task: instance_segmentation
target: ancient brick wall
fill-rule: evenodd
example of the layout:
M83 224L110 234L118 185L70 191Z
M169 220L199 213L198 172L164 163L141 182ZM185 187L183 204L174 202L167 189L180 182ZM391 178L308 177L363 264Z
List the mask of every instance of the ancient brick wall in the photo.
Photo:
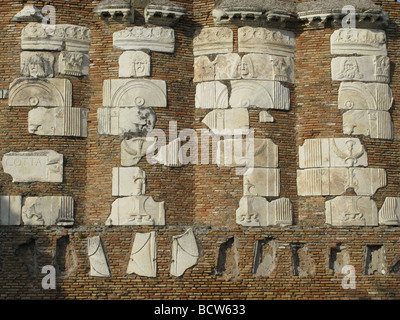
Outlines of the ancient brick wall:
M25 197L70 196L74 198L74 226L0 226L0 299L39 298L66 299L329 299L347 298L366 299L400 298L400 228L394 225L333 227L325 223L325 202L335 196L298 196L297 171L299 167L299 149L306 139L346 137L342 128L342 114L338 107L338 91L340 82L331 80L331 65L330 38L335 28L329 24L322 28L313 28L293 17L282 29L294 32L296 41L294 58L295 84L284 83L290 90L290 110L268 110L275 120L271 123L259 123L259 109L249 109L250 128L254 129L256 138L270 138L278 147L280 178L280 198L290 198L294 224L283 226L246 227L236 223L236 211L243 196L243 176L237 174L234 168L220 167L213 163L207 164L193 163L177 167L149 164L144 156L137 165L146 172L146 196L152 196L155 201L165 203L165 225L152 226L130 225L105 226L116 197L112 196L112 168L121 167L121 137L99 134L97 112L103 105L103 80L118 79L118 60L122 52L113 48L113 34L129 26L109 18L107 22L92 11L101 1L8 1L0 0L0 90L7 89L13 80L20 77L21 32L28 23L10 21L26 4L41 8L48 3L56 8L57 24L71 24L89 28L91 32L90 61L89 75L81 77L65 76L73 84L73 107L88 108L88 137L41 136L28 133L28 107L10 107L7 99L0 99L0 158L10 152L53 150L64 155L63 182L12 182L12 177L0 170L0 195L17 195ZM193 129L199 134L206 127L201 121L211 110L195 108L196 85L193 81L194 73L193 39L197 28L215 26L211 12L215 7L214 0L175 0L174 4L186 8L186 13L173 27L175 34L175 49L173 53L151 52L151 80L166 80L168 107L154 109L157 116L156 128L164 131L168 137L170 121L176 121L178 130ZM386 31L388 54L391 62L390 87L393 92L394 104L390 110L395 134L392 140L373 139L367 136L357 135L368 154L368 167L386 169L387 186L376 191L372 198L380 209L387 197L397 197L399 192L400 118L398 101L400 97L399 44L400 3L387 0L377 2L391 19ZM157 263L156 278L127 273L135 234L156 231ZM189 229L193 230L199 251L197 263L178 277L170 275L173 238ZM88 239L100 235L111 276L100 277L91 275L88 253ZM43 290L41 268L47 265L56 266L56 290ZM343 289L342 284L343 274L339 271L343 265L355 266L356 289ZM135 7L135 26L145 25L144 6ZM238 26L228 26L233 32L233 52L238 53ZM354 196L354 191L348 191L345 195ZM277 197L266 197L270 202Z

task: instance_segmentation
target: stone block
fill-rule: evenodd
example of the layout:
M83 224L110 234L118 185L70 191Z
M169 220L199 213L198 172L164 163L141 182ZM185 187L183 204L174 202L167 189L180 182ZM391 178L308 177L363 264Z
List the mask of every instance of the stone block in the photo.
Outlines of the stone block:
M126 140L121 141L121 166L133 166L139 163L140 159L148 154L153 153L156 149L157 139L153 137L139 137Z
M186 14L186 9L182 7L175 5L171 4L153 4L149 3L146 7L144 12L146 24L153 24L163 26L171 26L175 24L178 20Z
M127 51L120 55L119 62L119 78L140 77L145 77L150 76L151 70L151 57L147 53L140 51Z
M264 110L259 112L259 122L262 123L273 123L275 120L272 115L268 112Z
M351 55L355 54L362 55L387 55L386 42L386 34L384 30L365 29L357 28L344 28L337 30L335 30L331 36L331 54L336 55Z
M341 167L368 166L367 154L359 139L355 138L326 138L322 139L306 139L303 145L299 147L299 168L318 168Z
M125 168L121 167L113 168L112 181L112 196L138 196L145 195L146 179L145 172L138 167L133 167Z
M165 215L164 202L155 202L151 196L145 196L132 196L120 198L114 201L112 205L111 213L105 224L110 226L115 225L165 225Z
M232 109L214 110L207 114L202 121L214 134L219 135L232 135L241 133L242 134L247 134L249 129L249 114L247 109L243 108L235 108L237 109Z
M203 28L196 31L194 36L193 43L193 52L194 56L223 53L233 53L233 32L230 28L220 27L211 27L209 28Z
M109 277L111 275L107 260L103 247L102 242L100 236L89 237L87 242L88 250L88 254L90 265L90 276L105 277Z
M148 50L167 53L173 53L175 48L175 38L174 29L167 27L146 27L137 26L133 27L130 27L120 31L115 32L113 35L113 43L114 49L121 50Z
M16 196L2 195L0 198L0 226L7 226L12 225L17 226L21 225L22 203L22 196Z
M85 76L89 75L90 60L89 55L81 52L75 52L63 51L60 55L58 62L58 73L62 75L77 76L77 77L81 76Z
M127 269L127 273L130 274L134 273L141 276L152 277L157 277L157 254L156 235L156 231L146 233L136 233Z
M226 85L218 81L213 81L211 82L204 82L196 85L195 107L201 109L215 109L228 108L229 102L228 89Z
M22 51L20 56L21 62L21 76L28 78L45 78L49 77L50 78L54 77L54 70L55 56L51 53L46 52L42 52Z
M396 197L386 197L382 206L378 213L379 219L379 225L385 225L400 226L400 198Z
M61 183L63 180L63 155L51 150L43 150L39 151L11 152L4 155L2 161L3 169L5 173L12 175L13 179L13 182L50 182Z
M368 197L346 196L341 196L325 202L325 212L326 224L339 227L360 226L378 226L378 216L377 207L374 201Z
M103 107L167 107L167 91L166 82L162 80L116 79L106 80L105 79L103 87Z
M172 257L170 270L170 274L177 277L182 276L186 270L192 267L197 264L199 256L199 252L195 236L191 228L184 233L180 235L173 236L172 243Z
M246 196L274 197L279 197L280 191L280 170L273 168L250 168L244 173L243 178L243 195Z
M11 22L42 22L44 17L41 11L36 6L32 5L25 5L23 9L16 14L11 20Z
M221 54L217 55L213 63L215 64L215 76L214 80L227 80L240 79L240 69L241 59L239 55L235 53L228 53L226 54Z

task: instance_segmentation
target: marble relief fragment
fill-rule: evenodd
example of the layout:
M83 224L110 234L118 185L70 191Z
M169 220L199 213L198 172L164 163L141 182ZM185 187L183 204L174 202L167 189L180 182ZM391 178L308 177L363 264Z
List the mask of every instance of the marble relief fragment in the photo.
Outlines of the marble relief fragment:
M42 52L22 51L20 56L21 58L21 76L28 78L45 78L49 77L50 78L54 77L54 67L55 57L53 54L46 52Z
M89 55L81 52L73 52L63 51L60 55L58 62L58 73L62 75L77 76L85 76L89 74L89 70L90 60Z
M202 121L214 134L221 135L228 135L239 134L240 131L243 134L247 134L249 129L249 114L247 109L243 108L238 108L234 109L230 109L214 110L207 114Z
M184 233L180 235L174 236L172 242L172 260L170 268L170 274L177 277L183 275L186 270L196 265L199 257L199 252L195 236L191 228Z
M145 195L145 186L146 179L145 172L141 168L137 167L131 167L127 168L121 167L113 168L112 177L112 196L138 196Z
M120 56L119 61L119 78L140 77L145 77L150 76L151 66L151 57L147 53L140 51L126 51Z
M121 166L134 166L139 162L141 158L155 151L156 149L157 139L153 137L139 137L126 140L121 141Z
M228 108L229 104L228 89L226 85L218 81L213 81L211 82L205 82L197 84L196 89L195 103L195 107L201 109L213 109Z
M22 196L14 196L2 195L0 198L0 226L7 226L12 225L16 226L21 225L22 203Z
M88 254L90 265L90 275L93 276L103 277L107 277L111 276L111 275L107 260L103 247L102 242L100 236L89 237L87 242L88 250Z
M141 276L152 277L157 277L157 254L156 235L156 231L146 233L136 233L127 269L127 274L132 274L134 273Z
M379 225L385 225L400 226L400 198L396 197L387 197L378 213L379 217Z
M249 168L243 176L243 195L246 196L276 197L278 197L280 193L280 170L273 168Z
M202 28L201 30L197 30L194 36L193 43L193 52L194 56L198 56L202 55L224 53L233 53L233 32L230 28L222 27L211 27L209 28Z

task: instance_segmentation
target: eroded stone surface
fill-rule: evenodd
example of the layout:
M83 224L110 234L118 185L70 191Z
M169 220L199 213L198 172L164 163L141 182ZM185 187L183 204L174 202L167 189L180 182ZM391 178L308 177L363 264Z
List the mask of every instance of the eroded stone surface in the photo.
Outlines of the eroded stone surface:
M112 196L137 196L145 194L145 185L146 179L145 172L141 168L137 167L124 168L122 167L113 168L112 185Z
M197 84L196 88L195 107L202 109L213 109L228 108L229 104L228 90L227 86L222 83L218 81L213 81L211 82L206 82Z
M222 53L229 53L233 52L233 32L230 28L220 27L213 27L209 28L202 28L201 30L197 30L194 36L193 43L193 52L194 56Z
M75 52L63 51L60 55L58 65L58 70L59 74L63 75L78 76L85 76L89 74L89 70L90 60L89 55L81 52Z
M280 193L280 170L272 168L249 168L243 176L243 196L254 196L267 197L269 196L274 197L278 197Z
M4 226L13 225L21 225L22 203L22 196L8 196L2 195L0 198L0 225Z
M326 223L333 226L343 227L350 226L378 226L378 214L376 205L374 201L368 197L346 196L341 196L328 201L325 204Z
M131 255L129 261L127 269L127 273L130 274L134 273L141 276L152 277L157 277L157 252L156 237L156 233L157 232L153 231L148 233L136 233L134 241L132 247Z
M108 218L105 224L110 225L165 225L165 215L164 202L155 202L151 196L145 196L132 196L116 199L112 205L111 214Z
M399 226L400 224L400 198L396 197L387 197L384 202L378 214L379 214L379 224L382 225L388 225Z
M90 275L93 276L103 277L107 277L111 276L106 256L103 247L102 242L100 236L89 237L87 242L88 250L88 254L90 265Z
M41 11L36 6L32 5L25 5L23 9L16 14L11 20L13 22L42 22L44 17Z
M46 52L41 52L21 51L21 76L29 78L39 78L54 77L54 66L55 58L53 54Z
M207 114L202 121L208 127L212 130L214 134L221 135L232 135L240 132L246 135L249 129L249 114L247 109L243 108L237 108L233 109L214 110Z
M178 277L184 274L187 269L192 267L197 264L199 256L199 251L197 245L195 236L191 228L181 235L174 236L172 242L172 260L170 270L170 274Z
M133 166L137 164L140 160L144 156L153 152L156 150L157 138L147 137L143 138L142 136L137 138L133 138L128 140L123 140L121 143L121 166Z
M143 77L150 76L151 68L151 59L150 55L146 54L145 52L139 51L126 51L120 56L119 61L119 78L139 77Z
M63 182L63 155L51 150L40 150L42 151L12 152L11 152L4 155L2 161L3 169L5 173L12 175L13 179L13 182Z

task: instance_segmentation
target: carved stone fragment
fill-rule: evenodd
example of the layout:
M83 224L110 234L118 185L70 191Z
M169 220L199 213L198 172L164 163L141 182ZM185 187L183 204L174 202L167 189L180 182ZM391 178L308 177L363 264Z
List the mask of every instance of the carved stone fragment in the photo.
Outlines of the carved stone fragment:
M213 81L211 82L206 82L198 84L197 83L196 90L195 107L202 109L215 109L228 108L229 104L228 90L227 86L222 83L218 81Z
M174 236L172 242L172 260L170 270L170 274L177 277L183 275L186 270L196 265L199 257L199 251L197 245L195 236L191 228L181 235Z
M54 64L55 58L53 54L45 52L40 52L23 51L21 54L21 76L28 78L45 78L50 77L50 78L54 77Z
M22 204L22 196L8 196L2 195L4 196L0 196L0 225L3 226L13 225L17 226L21 224Z
M243 80L236 80L231 82L232 87L232 91L229 103L232 108L258 108L267 109L290 110L290 90L282 85L280 82L274 81L265 81Z
M115 225L165 225L165 215L164 202L155 202L151 196L145 196L132 196L120 198L114 201L112 205L111 214L108 218L105 224L110 226Z
M235 53L230 53L226 54L221 54L216 57L214 61L215 67L215 80L227 80L240 79L240 70L241 59L239 55Z
M396 197L387 197L384 202L378 214L379 216L379 225L387 225L400 226L400 198Z
M318 169L306 169L297 171L297 185L298 195L303 196L317 196L340 195L344 194L348 188L352 188L357 195L364 196L373 196L378 189L386 186L387 182L385 169L377 168L320 168Z
M157 232L153 231L148 233L136 233L127 269L127 273L130 274L134 273L141 276L152 277L157 277L157 252L156 237L156 233Z
M32 226L46 225L50 226L53 225L72 226L74 223L74 202L72 197L62 196L47 196L45 197L27 197L22 208L22 218L24 225L34 225Z
M113 36L113 41L114 49L121 50L149 50L158 52L173 53L175 48L175 38L174 29L166 27L155 27L149 28L138 26L130 27L120 31L115 32Z
M181 140L182 139L178 138L170 142L166 145L160 147L158 152L154 159L155 160L162 165L169 167L180 167L182 166L183 156L181 145Z
M355 54L364 55L387 55L386 42L386 34L384 30L380 30L356 28L344 28L337 30L335 30L331 37L331 54L338 55L351 55Z
M278 197L280 193L280 170L273 168L249 168L243 176L243 195L245 196Z
M367 154L359 139L355 138L326 138L322 139L307 139L302 146L299 147L299 168L318 168L341 167L368 166Z
M98 14L101 18L106 20L111 17L117 20L122 16L122 20L133 23L134 21L134 11L129 0L102 0L94 9L94 13Z
M63 182L63 155L51 150L43 150L41 151L11 152L4 155L2 161L3 169L5 173L12 175L13 179L13 182Z
M178 20L186 14L186 9L182 7L176 5L168 4L164 5L160 4L154 4L150 3L150 4L146 6L144 14L146 23L158 25L163 26L171 26L175 24Z
M42 23L31 22L22 30L21 41L21 46L22 50L34 50L57 51L64 50L74 52L89 52L91 41L91 33L89 28L78 26L77 25L63 24L55 25L55 27L43 25Z
M63 107L65 108L72 107L72 83L67 79L32 79L20 78L15 80L10 84L9 97L9 107Z
M207 114L202 121L206 125L212 130L214 134L221 135L232 135L237 133L247 134L249 129L249 114L247 109L243 108L235 108L237 109L232 109L214 110Z
M51 136L64 136L87 137L87 127L89 110L81 108L64 108L60 107L54 108L46 108L41 107L30 110L28 114L28 121L29 125L28 129L31 134Z
M339 57L333 58L331 63L332 79L334 81L350 81L373 82L390 83L390 59L386 56L363 56L357 57L351 56L353 57Z
M121 143L121 166L134 166L139 162L142 157L155 151L156 149L157 139L152 137L137 137L139 138L134 138L127 140L123 140Z
M16 14L11 20L13 22L42 22L44 17L41 11L36 6L32 5L25 5L23 9Z
M224 53L229 53L233 52L233 32L230 28L220 27L212 27L210 28L203 28L196 31L194 36L193 43L193 52L194 56L198 56L202 55Z
M278 146L270 139L243 139L226 139L218 141L217 158L217 165L221 167L233 167L252 166L256 168L278 168Z
M93 276L103 277L107 277L111 276L106 256L103 247L102 242L100 236L95 236L88 238L88 244L87 242L88 250L88 254L90 265L90 275Z
M271 123L275 121L275 120L272 115L268 112L264 110L259 112L259 122L262 123Z
M339 89L338 105L340 110L371 110L388 111L392 107L393 101L392 89L387 84L377 83L348 82L341 82Z
M393 124L390 113L386 111L364 110L349 110L343 114L343 133L350 135L362 135L369 136L374 139L379 139L392 140L394 133Z
M214 61L211 61L208 56L199 56L194 58L194 75L193 82L211 81L215 80L215 65Z
M113 168L112 185L112 196L130 196L145 195L145 185L146 179L145 172L141 168L137 167L124 168L122 167Z
M120 55L119 62L119 78L139 77L143 77L150 76L151 64L151 59L150 55L146 54L145 52L139 51L127 51Z
M103 107L167 107L167 95L166 82L162 80L150 80L128 79L114 79L110 80L105 80L103 86Z
M378 226L378 216L377 207L374 201L368 197L346 196L340 196L326 202L325 205L325 212L326 224L339 227L356 226Z
M239 203L239 207L236 212L236 223L245 226L278 226L293 225L292 210L292 205L290 200L286 198L282 198L268 202L264 197L252 197L246 196L241 198Z
M292 32L283 30L268 28L263 28L261 27L255 28L247 26L245 27L239 28L238 35L238 40L239 52L252 53L264 53L289 57L294 57L295 45L295 34Z
M153 109L148 107L117 108L110 108L99 108L97 116L98 122L98 134L117 135L122 135L126 133L150 133L154 128L156 120L156 115Z
M90 60L89 55L81 52L73 52L63 51L60 55L59 59L58 68L58 73L62 75L79 76L85 76L89 74L89 70Z

